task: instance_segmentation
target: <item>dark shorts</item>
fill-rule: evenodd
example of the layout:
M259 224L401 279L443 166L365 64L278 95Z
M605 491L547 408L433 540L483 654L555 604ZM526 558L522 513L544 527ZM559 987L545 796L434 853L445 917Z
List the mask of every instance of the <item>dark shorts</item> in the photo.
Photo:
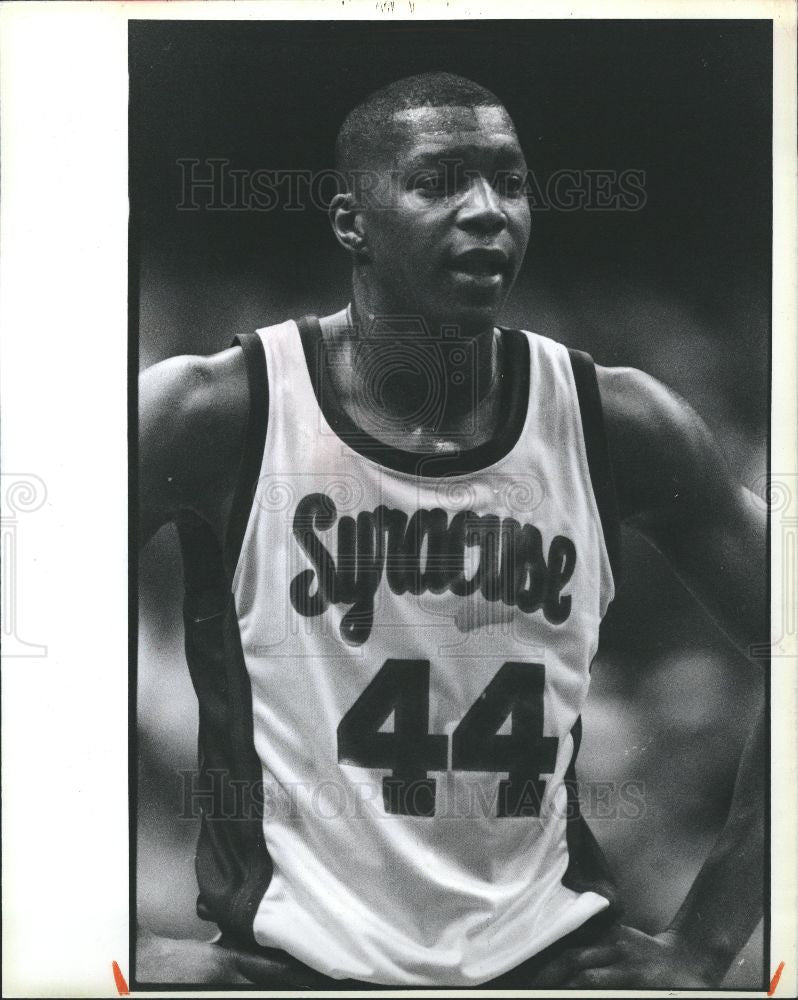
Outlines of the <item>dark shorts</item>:
M223 934L217 945L235 951L237 968L256 985L271 989L303 989L333 991L396 989L400 987L370 983L351 979L332 979L312 969L280 949L261 947L243 946L233 938ZM474 988L484 989L521 989L533 987L535 978L567 949L591 945L602 939L610 939L615 928L619 927L619 912L613 905L606 910L601 911L575 930L506 973ZM423 989L451 989L451 986L434 986ZM420 987L405 987L412 990Z

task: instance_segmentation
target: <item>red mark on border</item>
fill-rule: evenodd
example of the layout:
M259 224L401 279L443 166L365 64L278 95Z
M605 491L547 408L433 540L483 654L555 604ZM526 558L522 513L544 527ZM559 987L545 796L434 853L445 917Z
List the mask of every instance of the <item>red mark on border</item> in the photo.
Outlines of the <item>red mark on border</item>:
M767 994L768 997L772 997L776 990L785 965L784 961L781 961L776 969L770 984Z
M113 959L112 964L112 969L117 990L120 996L129 996L129 988L117 962ZM780 969L775 978L776 982L777 980Z

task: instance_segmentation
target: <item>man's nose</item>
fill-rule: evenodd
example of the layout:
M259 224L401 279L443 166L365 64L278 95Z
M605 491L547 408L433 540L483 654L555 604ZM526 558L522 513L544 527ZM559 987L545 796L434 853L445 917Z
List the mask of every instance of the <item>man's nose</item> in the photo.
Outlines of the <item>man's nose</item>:
M493 232L503 229L507 223L501 199L492 185L484 177L472 179L467 191L466 197L462 203L458 215L458 222L462 229L483 232Z

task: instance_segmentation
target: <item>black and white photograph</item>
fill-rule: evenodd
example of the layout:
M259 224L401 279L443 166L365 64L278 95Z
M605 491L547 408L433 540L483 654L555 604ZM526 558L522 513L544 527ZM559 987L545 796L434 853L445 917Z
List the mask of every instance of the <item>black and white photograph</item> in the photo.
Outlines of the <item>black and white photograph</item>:
M3 996L469 995L794 996L798 987L798 351L798 188L796 7L778 0L630 0L473 4L458 0L228 0L7 2L0 6L0 282Z
M755 21L154 22L129 23L131 336L137 365L136 540L139 547L133 866L136 988L351 990L436 987L494 989L767 989L767 644L770 629L766 505L770 380L772 22Z

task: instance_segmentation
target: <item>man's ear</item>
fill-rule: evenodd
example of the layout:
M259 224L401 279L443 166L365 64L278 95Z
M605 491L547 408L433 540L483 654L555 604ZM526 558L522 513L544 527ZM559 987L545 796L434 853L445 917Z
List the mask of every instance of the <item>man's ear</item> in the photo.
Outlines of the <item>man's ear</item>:
M351 192L337 193L330 203L328 214L333 231L338 241L344 248L357 255L363 257L367 255L367 246L363 224L362 209Z

